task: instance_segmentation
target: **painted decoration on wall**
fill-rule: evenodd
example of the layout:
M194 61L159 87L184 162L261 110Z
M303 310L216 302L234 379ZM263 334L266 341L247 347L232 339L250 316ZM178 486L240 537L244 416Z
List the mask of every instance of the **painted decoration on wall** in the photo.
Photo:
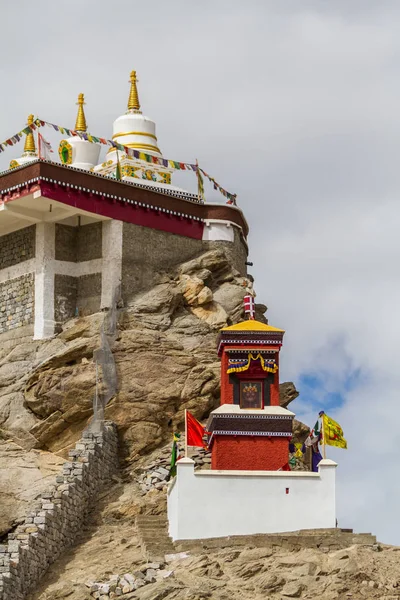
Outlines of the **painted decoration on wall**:
M263 409L262 394L262 382L256 381L240 381L240 407L243 409Z
M62 140L60 143L58 153L59 151L59 156L62 163L68 165L72 164L72 147L67 140Z

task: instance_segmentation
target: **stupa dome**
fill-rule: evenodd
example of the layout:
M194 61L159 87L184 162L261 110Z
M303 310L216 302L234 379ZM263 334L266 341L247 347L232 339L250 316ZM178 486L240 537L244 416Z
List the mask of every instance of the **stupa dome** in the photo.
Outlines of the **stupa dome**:
M113 141L123 145L158 157L162 156L160 149L159 150L156 134L156 126L154 121L143 115L140 109L140 105L137 87L137 82L136 71L132 71L130 78L131 86L126 113L115 120L113 126Z
M98 163L100 152L100 145L92 143L78 136L72 137L61 141L59 148L59 154L61 162L84 170L90 170ZM75 127L75 131L84 134L88 131L84 109L84 93L79 93L77 102L78 110Z

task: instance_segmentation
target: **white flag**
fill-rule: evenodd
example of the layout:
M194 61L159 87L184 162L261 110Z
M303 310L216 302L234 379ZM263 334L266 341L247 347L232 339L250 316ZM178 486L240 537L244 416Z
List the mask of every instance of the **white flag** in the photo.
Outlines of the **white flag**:
M39 158L42 158L46 160L51 160L50 153L54 153L50 143L39 133L38 132L39 144Z

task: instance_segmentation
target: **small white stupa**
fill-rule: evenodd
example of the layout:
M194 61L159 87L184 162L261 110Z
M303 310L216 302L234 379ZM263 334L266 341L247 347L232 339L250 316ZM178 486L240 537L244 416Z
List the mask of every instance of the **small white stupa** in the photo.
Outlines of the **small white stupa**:
M60 142L59 149L59 155L62 163L84 170L92 170L94 166L98 163L100 152L100 145L92 143L78 136L73 136ZM78 110L75 127L75 131L85 134L87 131L86 119L84 109L84 93L78 94Z
M20 158L11 160L9 167L11 169L19 167L24 165L30 162L38 160L38 155L35 144L34 136L32 131L29 132L31 133L27 133L26 136L24 148L24 152ZM28 126L32 125L34 121L34 115L28 115L27 124Z
M137 78L136 71L132 71L130 77L130 90L126 112L115 120L113 126L113 141L119 144L150 156L162 158L162 154L158 146L155 122L142 114L137 87ZM120 150L110 148L103 163L94 168L94 171L112 177L116 176L118 162L120 166L121 178L125 181L131 181L139 185L143 184L157 188L170 189L180 189L170 185L173 169L169 168L165 160L165 166L148 161L146 165L143 155L140 159L131 156Z

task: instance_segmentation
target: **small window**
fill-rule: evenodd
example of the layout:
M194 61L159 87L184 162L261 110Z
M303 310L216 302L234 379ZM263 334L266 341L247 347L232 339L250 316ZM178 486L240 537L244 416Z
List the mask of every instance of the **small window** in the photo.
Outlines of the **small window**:
M240 381L240 407L243 409L263 409L263 391L262 387L263 385L261 381Z

